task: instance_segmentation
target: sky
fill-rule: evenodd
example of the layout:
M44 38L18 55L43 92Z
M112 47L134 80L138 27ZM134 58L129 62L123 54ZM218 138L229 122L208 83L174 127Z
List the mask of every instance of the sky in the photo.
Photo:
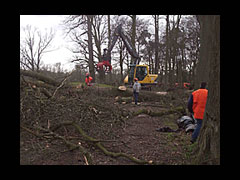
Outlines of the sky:
M51 28L52 28L55 33L54 39L53 39L51 48L48 49L56 49L56 50L46 53L42 56L42 60L44 64L50 64L52 65L56 63L61 62L61 64L64 70L66 70L64 69L70 70L74 68L74 64L70 62L71 58L72 58L73 54L67 47L71 47L71 44L65 36L63 29L62 22L66 16L62 15L20 15L20 40L25 37L24 36L24 35L22 27L27 27L25 26L30 25L39 29L44 34L46 31L49 32Z

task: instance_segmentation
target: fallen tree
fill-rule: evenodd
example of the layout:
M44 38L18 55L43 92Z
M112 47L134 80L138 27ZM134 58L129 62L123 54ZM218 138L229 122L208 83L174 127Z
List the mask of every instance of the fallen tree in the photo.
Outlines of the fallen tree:
M59 82L55 80L40 73L33 71L20 70L20 74L23 76L27 76L41 81L43 82L45 83L43 83L36 81L26 81L25 78L22 77L23 81L30 86L35 90L36 90L40 89L38 90L42 93L47 97L49 98L53 98L58 90L65 85L65 86L70 87L67 83L66 85L66 80L70 77L72 73L68 74L61 82ZM51 85L55 87L56 87L53 93L49 92L46 88L50 88L52 87L48 85Z
M57 86L62 82L59 82L49 77L45 76L42 74L34 71L30 71L22 70L20 68L20 74L24 76L28 76L39 80L51 85L56 86Z

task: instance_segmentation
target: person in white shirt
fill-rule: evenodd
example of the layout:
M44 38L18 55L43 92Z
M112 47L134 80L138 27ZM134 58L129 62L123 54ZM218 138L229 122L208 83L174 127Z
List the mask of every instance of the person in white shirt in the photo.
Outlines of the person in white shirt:
M137 105L139 94L139 92L141 88L141 84L139 83L137 78L134 78L133 93L136 106Z

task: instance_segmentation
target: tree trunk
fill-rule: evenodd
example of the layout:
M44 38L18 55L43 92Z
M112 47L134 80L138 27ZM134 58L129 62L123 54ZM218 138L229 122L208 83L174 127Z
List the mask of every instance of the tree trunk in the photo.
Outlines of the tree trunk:
M165 68L165 84L169 83L168 82L168 73L169 75L168 70L169 55L169 41L168 34L169 30L168 32L169 28L168 29L169 25L169 15L167 15L166 18L166 53Z
M201 30L202 37L207 41L201 41L201 51L203 47L207 50L201 52L200 57L202 59L208 57L209 62L209 66L210 66L208 75L209 79L209 87L208 98L207 102L204 116L202 130L201 128L198 144L198 155L197 162L200 164L220 164L220 17L219 15L213 16L199 16L198 18L200 21L201 27L200 32Z
M108 19L107 17L108 23L108 49L110 47L111 41L111 28L110 19L110 15L107 15ZM110 81L111 83L113 78L112 77L112 72L110 71L109 73L110 77ZM110 65L111 63L111 58L109 61Z
M93 50L92 35L92 29L93 15L87 15L88 32L88 42L89 58L89 70L90 74L93 78L93 81L91 82L95 82L95 72L94 67L93 54Z
M197 16L197 19L200 25L200 42L201 46L200 51L200 56L199 61L196 68L196 73L194 87L196 89L198 89L201 82L203 81L208 82L209 80L209 55L208 50L209 52L208 46L209 44L205 42L207 42L211 43L210 40L211 38L209 34L209 23L210 23L208 18L205 18L205 16Z
M121 80L122 83L123 79L123 50L124 50L122 41L118 43L120 43L119 49L120 47L120 53L119 51L120 57L119 58L120 64L120 68Z
M136 50L135 43L136 45L135 41L136 33L136 15L132 15L131 18L132 16L132 30L131 41L134 49ZM131 56L131 65L134 61L134 57Z
M159 65L158 52L159 36L159 32L158 34L159 28L159 15L154 15L155 25L155 74L158 74Z

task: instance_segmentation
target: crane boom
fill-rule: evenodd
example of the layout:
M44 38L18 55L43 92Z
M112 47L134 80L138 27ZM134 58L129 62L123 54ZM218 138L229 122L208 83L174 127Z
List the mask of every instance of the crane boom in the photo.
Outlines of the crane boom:
M134 62L129 66L135 66L140 63L140 58L136 51L135 50L129 38L125 33L122 28L122 24L118 25L113 34L113 39L112 37L111 43L109 47L106 51L103 56L103 61L99 62L97 65L98 70L102 68L105 66L107 71L111 71L112 68L111 63L111 52L116 43L118 38L120 37L124 43L130 55L134 58Z

